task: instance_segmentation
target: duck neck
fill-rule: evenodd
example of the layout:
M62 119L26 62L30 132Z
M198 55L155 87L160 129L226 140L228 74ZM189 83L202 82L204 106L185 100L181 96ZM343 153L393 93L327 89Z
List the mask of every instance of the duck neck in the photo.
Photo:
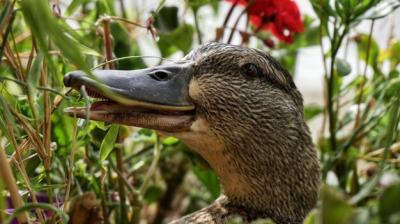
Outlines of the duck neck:
M305 216L314 206L317 200L317 196L319 181L319 165L317 157L310 139L308 144L299 144L301 141L291 144L287 142L279 144L273 144L265 142L258 144L252 139L246 148L238 145L227 148L220 157L220 161L225 157L224 168L217 165L212 165L219 176L225 193L231 202L231 207L240 208L244 211L244 217L250 220L258 218L271 218L277 223L301 223Z
M275 130L277 133L270 133L254 132L248 135L236 135L232 132L230 136L209 135L204 137L201 142L191 141L185 142L188 146L198 152L203 158L207 160L219 177L226 198L225 203L229 202L229 206L224 206L231 210L242 211L241 215L246 219L271 218L278 223L297 223L302 221L306 215L316 204L319 181L319 166L318 159L305 123L296 124L296 129L290 130Z

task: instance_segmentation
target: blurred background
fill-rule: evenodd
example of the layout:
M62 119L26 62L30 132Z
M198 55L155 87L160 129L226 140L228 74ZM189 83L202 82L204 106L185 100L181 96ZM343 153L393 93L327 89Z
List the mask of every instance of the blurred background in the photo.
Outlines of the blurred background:
M257 10L246 0L118 0L0 0L0 59L0 151L5 154L1 158L0 199L0 224L28 220L33 223L165 223L206 206L215 200L221 191L218 178L203 159L173 137L162 136L148 129L112 125L67 117L62 110L68 106L90 106L90 100L63 86L62 77L69 71L77 69L87 71L96 68L109 68L111 64L120 70L137 69L171 62L179 59L203 43L216 41L257 48L273 55L292 75L297 86L304 96L305 114L320 158L322 183L319 204L308 216L304 223L400 223L400 111L400 0L253 0ZM258 220L257 223L272 223L272 220Z

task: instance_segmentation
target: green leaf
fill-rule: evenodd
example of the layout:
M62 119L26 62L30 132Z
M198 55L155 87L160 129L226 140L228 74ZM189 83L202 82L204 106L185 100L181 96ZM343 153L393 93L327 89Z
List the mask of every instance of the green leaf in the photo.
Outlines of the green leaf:
M352 219L353 223L351 224L358 224L375 223L379 223L377 222L372 221L369 213L369 209L366 207L359 207L355 212L355 216L353 220Z
M317 210L312 210L306 217L303 223L304 224L315 224L317 219L317 214L318 216Z
M143 128L141 129L137 132L141 135L144 135L148 137L152 136L154 133L151 129Z
M155 17L154 27L161 33L174 31L179 25L178 20L178 8L176 7L163 7Z
M9 109L7 102L3 97L4 96L0 95L0 134L7 137L9 142L12 142L12 138L11 133L9 133L8 127L10 126L12 127L17 127L16 122L13 115L12 115L10 110ZM18 134L18 129L16 128L15 130L17 133L15 134ZM15 145L11 144L9 144L13 147Z
M377 2L379 3L377 4L373 7L368 7L367 10L362 17L359 18L359 20L370 19L377 19L385 17L390 14L399 7L400 7L400 1L398 0L382 0Z
M69 217L67 214L60 209L50 204L42 203L28 203L14 210L12 214L4 221L4 224L8 224L13 223L13 220L21 213L27 211L33 210L37 208L43 209L54 212L56 215L60 217L62 221L61 223L68 223Z
M24 15L26 21L31 28L32 33L38 42L41 51L48 55L48 38L50 38L55 45L59 48L63 56L69 60L79 68L90 74L90 69L86 64L83 56L77 44L78 42L71 39L70 36L72 35L67 35L69 31L60 26L52 14L48 4L48 1L44 0L25 0L21 2L21 9Z
M158 45L160 49L162 57L167 57L179 50L183 51L184 54L187 54L191 48L193 39L194 30L193 26L192 26L188 24L183 24L172 32L163 34L160 35L160 38L158 42Z
M331 6L329 0L311 0L311 4L313 8L316 13L316 15L326 23L328 22L328 17L332 16L336 16L337 13L335 11Z
M214 10L215 11L217 11L219 3L219 1L217 0L187 0L186 2L193 10L195 12L201 7L205 5L206 5L210 4Z
M171 136L166 137L163 141L163 144L166 145L173 145L179 142L179 139L176 138Z
M334 98L338 96L340 92L343 82L343 77L338 75L337 76L337 71L335 74L334 72L333 85L333 96Z
M88 3L90 1L88 0L73 0L68 6L66 11L67 15L72 15L78 8L78 7Z
M308 121L312 119L316 116L322 113L323 112L323 108L321 106L315 105L306 105L304 109L304 113L306 121Z
M314 45L318 45L320 40L319 39L319 35L320 35L319 31L319 27L314 25L315 21L316 20L311 17L306 15L304 15L303 24L304 22L304 32L296 35L295 37L295 41L293 44L295 45L286 45L286 47L295 50L297 54L297 50L301 47L305 47ZM325 36L327 32L322 32L322 35Z
M2 10L0 14L0 27L4 27L3 24L5 21L6 16L9 11L11 5L11 1L6 1L2 8Z
M73 141L73 137L74 133L73 131L75 122L71 122L73 118L64 115L66 114L62 110L66 107L67 103L66 101L62 101L61 105L59 110L55 110L51 117L53 126L51 124L52 130L52 135L54 140L57 144L58 145L57 150L57 154L62 155L69 155L72 147L71 145Z
M98 11L99 15L105 14L110 15L115 15L113 0L97 0L96 5L96 7Z
M321 212L322 224L336 224L340 223L342 224L351 223L351 219L353 211L352 207L347 203L340 194L327 186L322 186L321 200L322 198Z
M151 187L150 185L144 194L143 198L145 199L147 203L157 202L163 195L164 191L158 186L152 185Z
M140 51L138 47L137 43L130 38L129 33L118 23L111 23L111 32L114 39L114 52L117 58L121 58L130 56L135 55L140 55ZM144 63L142 58L138 57L139 58L132 58L118 61L118 69L125 70L133 69L137 69L146 67Z
M382 194L379 199L379 214L382 223L399 223L400 221L400 183L397 183L386 188Z
M220 194L221 189L220 188L220 182L218 176L210 169L203 169L197 166L193 166L192 170L196 176L206 188L210 193L213 198L216 199Z
M357 46L359 57L361 60L366 61L367 55L368 47L370 47L369 52L369 55L368 64L372 66L373 67L377 67L378 64L379 48L377 43L372 37L370 45L368 44L369 40L369 35L365 34L361 34L354 38L357 45Z
M386 97L391 99L391 98L396 96L397 93L398 95L398 91L400 88L400 77L396 77L398 78L393 78L387 83L387 87L385 89L385 95Z
M39 157L34 157L32 158L26 162L26 171L28 176L32 177L36 175L36 168L41 165L41 161Z
M92 49L84 45L79 43L74 40L73 40L80 51L81 52L86 55L89 55L98 57L102 57L102 54L101 54L95 50Z
M393 43L391 43L389 47L379 55L379 62L382 62L386 60L390 60L391 64L392 62L391 69L393 69L394 70L397 65L400 64L400 40L397 41Z
M337 58L335 62L336 64L336 68L338 75L342 76L346 76L351 73L351 67L349 63L343 59Z
M113 150L118 133L119 127L119 125L112 124L101 144L100 149L100 162L102 162L108 157L112 150Z
M27 80L28 88L32 95L34 95L36 92L39 81L41 68L42 68L43 58L43 53L39 52L37 56L35 57L32 68L30 69Z

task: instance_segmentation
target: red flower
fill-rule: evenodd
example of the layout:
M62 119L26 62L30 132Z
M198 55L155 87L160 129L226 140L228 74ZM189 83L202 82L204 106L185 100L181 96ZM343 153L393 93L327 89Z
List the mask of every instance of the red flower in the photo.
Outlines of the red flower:
M280 40L290 44L293 40L294 33L299 33L304 30L303 23L301 19L301 15L298 7L296 3L292 0L227 0L227 1L248 7L247 12L249 19L250 23L255 27L255 32L258 32L260 30L268 30L275 36Z

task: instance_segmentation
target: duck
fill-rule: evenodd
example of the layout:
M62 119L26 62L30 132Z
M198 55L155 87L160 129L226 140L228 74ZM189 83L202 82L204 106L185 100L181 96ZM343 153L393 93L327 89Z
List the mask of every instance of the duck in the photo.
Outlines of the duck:
M103 100L92 103L89 111L81 107L72 107L64 110L71 116L105 122L153 129L166 135L173 135L206 160L218 176L223 190L220 197L207 207L171 222L175 224L188 223L207 223L216 224L227 223L233 218L238 218L247 224L254 220L268 218L279 224L302 223L306 216L316 205L318 197L320 178L320 165L303 112L303 99L290 74L279 62L266 52L256 49L221 43L209 43L200 46L179 60L170 64L135 70L94 70L90 76L82 71L71 71L64 76L64 85L78 90L84 86L89 96Z

